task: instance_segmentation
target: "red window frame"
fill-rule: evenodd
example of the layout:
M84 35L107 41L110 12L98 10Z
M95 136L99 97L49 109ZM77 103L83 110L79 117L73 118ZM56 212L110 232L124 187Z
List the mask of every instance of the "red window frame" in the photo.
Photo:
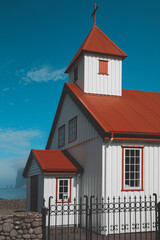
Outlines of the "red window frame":
M143 157L143 153L144 147L142 146L122 146L122 191L144 191L143 184L143 169L144 171L143 163L144 165L143 161L144 163ZM132 189L132 187L127 189L124 184L125 184L125 176L124 178L125 171L124 173L125 165L125 161L124 157L125 155L124 153L125 149L129 148L128 149L134 148L133 149L135 148L140 149L141 149L141 180L140 178L141 182L141 188L137 189L139 188L135 188L134 190L134 186Z
M63 203L69 202L70 204L71 202L71 197L72 189L71 191L72 185L72 178L70 177L71 178L67 177L59 177L61 178L56 178L56 199L57 203L62 203L62 201L59 201L58 194L59 193L58 186L58 181L62 179L66 179L70 181L69 192L69 201L64 201Z
M108 72L108 61L106 60L99 60L99 74L108 75L109 75Z

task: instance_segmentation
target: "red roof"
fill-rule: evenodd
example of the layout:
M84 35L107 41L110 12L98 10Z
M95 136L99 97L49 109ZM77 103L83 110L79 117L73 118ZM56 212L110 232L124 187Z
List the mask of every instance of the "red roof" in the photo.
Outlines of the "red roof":
M128 56L127 55L108 37L95 25L94 25L87 37L83 43L73 59L66 70L65 73L68 73L69 68L70 68L73 63L80 55L83 51L106 54L111 55L119 56L123 58L123 59Z
M94 127L102 138L107 138L114 137L114 139L148 140L155 141L160 141L160 93L131 90L122 90L122 96L114 96L94 94L88 94L83 92L76 84L70 83L65 83L64 87L58 107L52 127L48 140L46 147L46 149L49 149L57 124L59 116L66 94L68 94L71 98L78 106L83 113Z
M74 84L70 83L66 83L69 88L93 116L96 120L101 126L105 132L127 132L156 134L160 134L160 93L131 90L122 90L122 96L112 96L93 94L87 94L83 92Z
M87 94L83 92L74 84L70 83L66 83L70 89L93 116L96 120L101 126L105 132L127 132L156 134L160 134L160 93L131 90L122 90L122 96L112 96L93 94Z
M77 163L75 159L65 150L64 151L58 150L38 150L32 149L28 160L26 166L24 170L24 177L26 177L29 167L33 158L34 157L35 157L41 169L44 173L44 174L47 173L53 174L51 173L64 174L68 173L72 174L76 174L82 172L83 170L79 163Z

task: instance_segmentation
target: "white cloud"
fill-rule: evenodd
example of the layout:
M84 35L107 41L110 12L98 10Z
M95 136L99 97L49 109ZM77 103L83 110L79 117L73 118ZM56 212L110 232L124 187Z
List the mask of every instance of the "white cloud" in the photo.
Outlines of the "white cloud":
M0 129L0 153L3 154L10 154L23 155L27 155L29 150L31 147L31 140L36 137L41 137L42 135L42 133L38 130L28 129L30 130L21 130L11 129L7 128L9 129Z
M9 91L11 89L7 88L3 88L2 91L5 92Z
M29 71L26 74L26 75L21 78L21 79L27 83L34 82L46 82L51 81L64 80L66 79L66 75L64 74L65 68L63 68L56 70L52 70L54 69L48 66L43 66L45 67L37 68L33 68Z

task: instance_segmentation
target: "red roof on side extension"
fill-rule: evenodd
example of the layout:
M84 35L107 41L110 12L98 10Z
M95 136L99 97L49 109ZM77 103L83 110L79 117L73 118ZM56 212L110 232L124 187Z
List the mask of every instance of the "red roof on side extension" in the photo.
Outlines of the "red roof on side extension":
M148 92L132 90L122 90L122 97L118 96L112 96L93 94L86 94L79 89L75 84L69 83L65 83L71 91L72 91L85 107L92 115L101 126L105 132L126 132L156 134L160 134L160 93L152 92Z
M32 149L23 174L25 178L30 165L34 155L41 169L44 174L54 174L52 173L61 174L69 173L71 174L75 174L83 172L83 168L81 167L79 163L77 163L75 159L65 150L64 151L58 150L36 150Z
M51 143L54 132L56 127L63 102L67 93L75 103L78 106L94 127L102 138L109 138L120 139L143 140L160 141L160 93L131 90L122 90L122 96L114 96L94 94L88 94L83 92L76 84L70 83L66 83L64 87L56 114L50 134L47 144L46 149L48 149Z
M66 70L65 73L68 73L68 71L73 63L80 55L83 51L106 54L111 55L119 56L123 58L123 59L128 56L108 37L95 25L94 25L87 37L83 43L73 59Z

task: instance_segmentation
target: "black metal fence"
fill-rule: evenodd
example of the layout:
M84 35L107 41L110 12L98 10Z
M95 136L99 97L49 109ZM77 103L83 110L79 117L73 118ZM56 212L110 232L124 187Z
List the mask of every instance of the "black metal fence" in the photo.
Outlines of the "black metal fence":
M43 217L43 240L136 240L160 240L160 203L157 203L157 196L155 193L154 196L145 197L138 197L130 198L132 197L115 198L99 199L92 196L89 199L87 195L79 199L79 202L76 198L72 201L54 202L52 197L49 198L48 208L43 207L42 211Z

